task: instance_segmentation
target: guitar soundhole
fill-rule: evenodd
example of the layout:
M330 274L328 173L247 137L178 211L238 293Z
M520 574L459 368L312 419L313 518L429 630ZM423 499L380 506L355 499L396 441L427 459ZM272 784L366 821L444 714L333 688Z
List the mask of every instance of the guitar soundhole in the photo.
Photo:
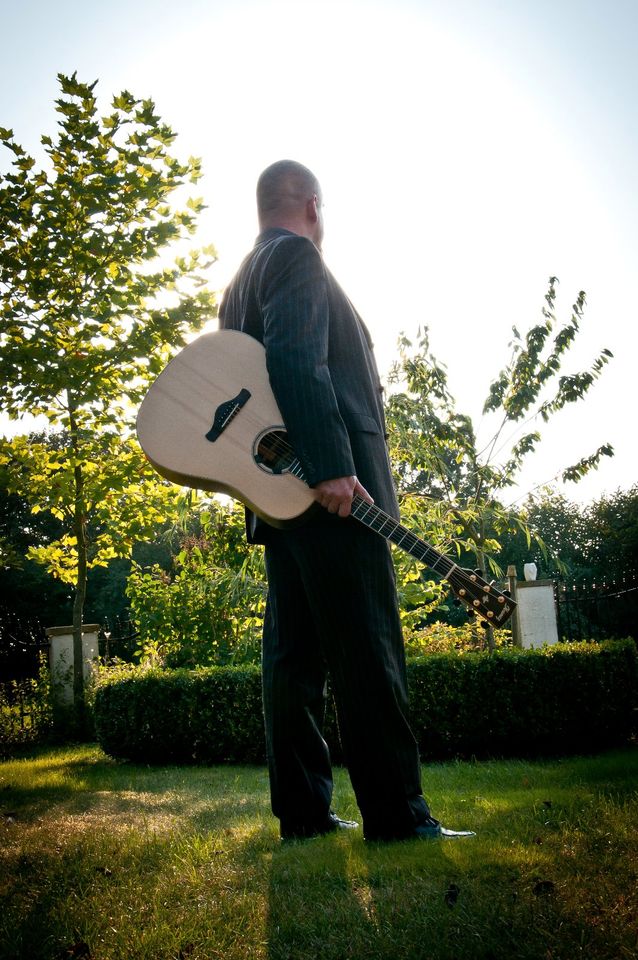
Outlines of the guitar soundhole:
M286 430L270 428L259 435L254 443L253 454L255 461L261 469L270 474L282 474L291 472L295 464L295 458L287 438Z

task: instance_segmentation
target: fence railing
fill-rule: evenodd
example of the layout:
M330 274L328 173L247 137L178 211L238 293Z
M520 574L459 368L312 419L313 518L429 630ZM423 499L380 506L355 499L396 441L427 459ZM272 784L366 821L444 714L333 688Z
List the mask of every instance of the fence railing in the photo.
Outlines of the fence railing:
M559 637L571 641L578 640L618 638L630 636L638 640L638 575L633 573L614 581L555 581L555 595Z
M51 709L49 701L37 679L32 678L0 682L0 755L9 745L13 748L35 742L51 725Z
M49 642L43 625L34 617L23 617L4 607L0 607L0 682L11 680L26 679L38 675L42 654L48 654Z
M50 643L43 626L35 618L21 619L5 611L0 608L0 684L12 680L19 680L32 678L38 676L42 657L48 658ZM123 618L114 618L104 623L98 637L100 658L107 663L115 659L133 661L137 645L138 632L133 622Z
M107 663L117 659L129 662L133 661L136 649L139 632L134 622L120 617L106 620L99 635L99 647L101 659Z
M0 608L0 756L8 754L11 750L36 742L51 726L51 701L47 693L46 673L42 675L42 665L47 663L49 654L49 641L43 626L35 619L18 617L10 611ZM128 620L116 618L105 625L99 635L99 652L102 662L111 662L115 659L132 660L137 644L137 633L134 624Z

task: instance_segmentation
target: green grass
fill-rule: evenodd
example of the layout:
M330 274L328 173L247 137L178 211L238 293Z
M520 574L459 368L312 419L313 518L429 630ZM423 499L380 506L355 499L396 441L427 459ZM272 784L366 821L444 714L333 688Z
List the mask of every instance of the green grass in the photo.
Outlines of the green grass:
M0 765L0 959L79 958L102 960L195 960L266 958L273 960L440 960L630 958L638 956L638 802L638 751L629 749L594 757L535 762L490 762L435 765L424 768L424 785L433 810L447 825L478 830L475 840L366 846L358 833L281 846L269 807L266 771L259 767L154 768L114 762L93 746L52 750ZM342 815L357 817L347 774L338 770L335 806Z

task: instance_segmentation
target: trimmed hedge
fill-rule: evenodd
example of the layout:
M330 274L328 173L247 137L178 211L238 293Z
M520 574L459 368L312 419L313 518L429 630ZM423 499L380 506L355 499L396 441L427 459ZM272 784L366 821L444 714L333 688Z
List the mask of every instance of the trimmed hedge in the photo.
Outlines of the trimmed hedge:
M163 670L159 669L128 671L128 675L102 675L96 691L93 709L97 739L104 751L114 757L150 763L175 763L264 762L265 756L262 711L260 668L255 666Z
M625 743L636 733L638 698L638 655L634 641L629 640L590 644L562 644L538 650L433 655L408 661L411 720L423 759L444 759L454 757L525 756L585 752ZM263 763L265 759L259 667L213 667L194 670L131 670L126 674L102 675L95 694L94 717L98 742L110 756L149 763ZM326 735L336 760L341 758L334 715L328 710Z
M538 650L509 649L493 654L477 653L453 657L438 655L408 662L412 724L422 755L429 758L508 756L526 756L590 752L604 747L626 743L638 730L638 654L634 640L599 643L560 644Z

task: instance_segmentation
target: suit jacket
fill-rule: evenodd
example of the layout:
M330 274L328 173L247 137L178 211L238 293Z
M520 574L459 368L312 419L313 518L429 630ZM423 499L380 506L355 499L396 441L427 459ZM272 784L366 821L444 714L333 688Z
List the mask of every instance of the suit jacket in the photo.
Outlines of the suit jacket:
M358 314L326 266L318 249L311 241L281 228L264 230L227 289L220 307L220 327L244 331L264 344L270 381L292 444L302 464L308 483L312 486L324 480L355 474L380 507L395 517L399 515L386 444L382 392L369 334ZM259 522L249 522L249 536L260 542Z

